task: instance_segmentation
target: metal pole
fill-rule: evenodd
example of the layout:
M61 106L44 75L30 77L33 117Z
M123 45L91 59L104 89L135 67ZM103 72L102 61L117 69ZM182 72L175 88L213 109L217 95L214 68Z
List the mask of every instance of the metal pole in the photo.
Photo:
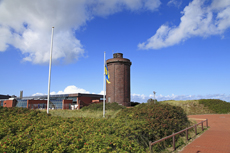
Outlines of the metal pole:
M103 101L103 119L105 116L105 51L104 53L104 64L103 68L104 72L103 85L104 90Z
M48 89L47 104L47 114L49 114L49 109L50 95L50 85L51 71L52 57L53 42L53 33L54 27L52 27L51 43L50 54L49 70L49 72L48 85Z
M154 104L155 102L156 104L155 97L156 92L154 91L153 90L154 98Z

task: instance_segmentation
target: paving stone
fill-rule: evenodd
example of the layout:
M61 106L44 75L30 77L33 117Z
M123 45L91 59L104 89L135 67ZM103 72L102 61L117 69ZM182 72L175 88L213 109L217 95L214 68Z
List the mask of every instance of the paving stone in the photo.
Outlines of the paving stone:
M188 116L189 118L204 119L208 119L208 126L210 127L209 130L205 131L201 136L196 139L182 150L181 153L230 153L230 114L212 114L208 115L192 115ZM205 122L203 126L206 126Z

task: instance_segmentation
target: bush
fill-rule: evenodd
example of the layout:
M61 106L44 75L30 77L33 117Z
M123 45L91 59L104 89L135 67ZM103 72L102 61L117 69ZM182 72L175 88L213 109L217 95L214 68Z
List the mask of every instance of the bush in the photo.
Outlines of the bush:
M131 107L132 106L136 106L140 104L139 102L130 102Z
M135 120L138 120L143 122L140 128L143 129L138 132L139 138L136 138L140 141L138 142L142 141L148 143L148 141L152 141L153 142L164 137L172 134L186 128L189 123L188 119L185 112L184 111L181 107L177 106L172 106L168 104L164 105L157 103L156 104L152 103L144 103L139 105L137 106L139 107L129 108L131 109L121 111L117 116L117 118L122 118L126 120L127 122ZM171 144L171 142L169 138L167 141L166 139L164 146L162 146L162 143L157 144L157 148L161 148ZM179 134L176 138L176 140L179 136Z
M158 102L155 98L155 100L151 98L147 100L147 103L157 103Z
M91 104L88 106L83 107L81 110L84 111L88 110L99 111L103 111L103 103L98 103L94 104ZM126 107L118 104L119 103L114 102L112 103L105 103L105 109L108 110L115 110L126 109Z
M2 108L1 109L0 116L2 117L0 120L0 152L64 152L68 153L73 152L140 152L146 152L146 149L134 140L131 140L127 135L131 126L132 127L133 122L126 125L122 120L118 119L106 119L84 118L65 118L48 116L45 112L39 112L32 110L27 110L22 114L13 115L9 113L19 109L17 108L4 108L4 112Z
M209 107L208 108L216 113L221 114L229 113L230 111L230 103L228 102L217 99L200 99L199 102L199 104L203 104L205 107Z
M181 108L169 105L154 104L152 103L138 105L138 107L128 109L115 103L113 103L108 105L107 109L113 106L115 107L110 109L122 109L116 118L105 119L85 118L65 118L49 116L44 112L19 108L0 108L0 152L67 152L65 153L74 152L135 152L147 152L149 148L148 147L149 141L154 141L185 128L188 121L186 115ZM170 139L169 139L164 142L154 145L155 150L158 150L172 143ZM98 108L94 106L90 106L93 108ZM175 138L178 139L179 135Z

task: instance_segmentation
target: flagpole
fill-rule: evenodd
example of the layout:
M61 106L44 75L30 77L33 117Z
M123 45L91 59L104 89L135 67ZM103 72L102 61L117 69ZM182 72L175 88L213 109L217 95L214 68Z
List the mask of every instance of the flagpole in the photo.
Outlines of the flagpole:
M50 95L50 85L51 71L52 57L53 42L53 33L54 27L52 27L51 42L50 55L49 70L48 86L48 90L47 103L47 114L49 114L49 109Z
M104 64L103 68L104 72L103 85L104 92L103 99L103 119L105 116L105 82L106 84L105 79L105 54L106 54L104 51Z

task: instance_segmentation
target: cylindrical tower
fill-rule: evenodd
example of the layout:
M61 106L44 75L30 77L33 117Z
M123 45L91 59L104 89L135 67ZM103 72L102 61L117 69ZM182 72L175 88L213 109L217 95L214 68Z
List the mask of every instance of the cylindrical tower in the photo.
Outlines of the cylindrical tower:
M110 83L109 85L106 81L106 102L116 102L124 106L130 106L130 67L132 63L131 63L129 59L123 58L123 54L121 53L114 53L112 59L108 59L106 62L108 68L108 72L109 72L110 77L109 79Z

